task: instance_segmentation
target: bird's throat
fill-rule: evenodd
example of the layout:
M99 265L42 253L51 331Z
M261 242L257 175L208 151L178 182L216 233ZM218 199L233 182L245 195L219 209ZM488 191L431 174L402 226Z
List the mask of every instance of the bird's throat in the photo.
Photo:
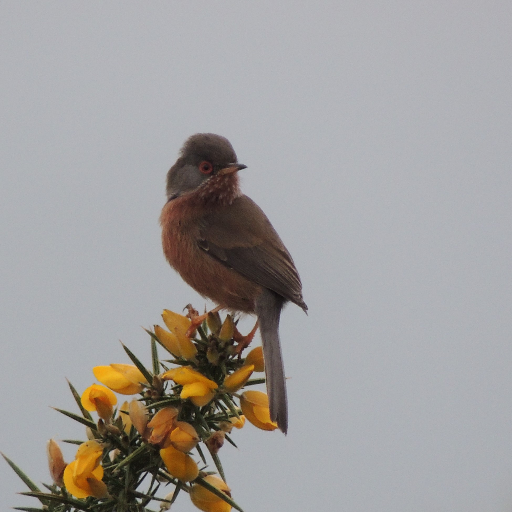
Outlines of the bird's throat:
M196 200L205 204L215 204L221 206L228 206L232 204L235 199L241 195L241 192L239 186L239 179L237 173L233 173L233 174L213 176L197 189L193 194Z

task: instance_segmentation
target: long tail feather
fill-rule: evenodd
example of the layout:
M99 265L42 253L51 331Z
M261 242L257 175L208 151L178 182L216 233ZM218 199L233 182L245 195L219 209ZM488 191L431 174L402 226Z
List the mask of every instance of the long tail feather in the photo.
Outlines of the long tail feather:
M280 315L284 302L284 298L269 290L265 290L258 299L256 305L256 312L258 316L262 340L265 368L267 390L269 397L270 414L272 421L275 421L282 432L286 434L288 426L287 396L283 361L278 332Z

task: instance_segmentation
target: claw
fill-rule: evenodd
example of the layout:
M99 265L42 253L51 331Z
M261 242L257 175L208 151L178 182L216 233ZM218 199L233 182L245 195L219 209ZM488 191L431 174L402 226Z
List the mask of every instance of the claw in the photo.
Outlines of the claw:
M197 329L203 322L207 317L209 313L206 313L199 315L198 311L193 308L190 303L184 308L188 310L187 317L191 319L191 324L186 333L186 336L190 338L194 337ZM211 311L212 313L216 313L222 309L222 306L218 306Z

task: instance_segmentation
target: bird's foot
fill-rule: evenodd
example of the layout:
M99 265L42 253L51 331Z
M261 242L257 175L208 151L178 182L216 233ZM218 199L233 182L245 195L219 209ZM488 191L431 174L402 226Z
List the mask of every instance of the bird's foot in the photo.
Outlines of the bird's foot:
M237 347L235 349L235 353L240 357L243 350L249 346L253 339L260 323L257 320L255 325L251 331L247 335L243 335L238 331L236 327L233 336L234 340L238 343Z
M188 310L187 316L191 320L191 324L186 333L186 337L190 338L194 337L197 329L203 322L208 316L208 312L201 315L199 315L198 311L193 308L191 304L189 304L184 308ZM211 309L211 313L216 313L222 309L221 306L218 306L212 310Z

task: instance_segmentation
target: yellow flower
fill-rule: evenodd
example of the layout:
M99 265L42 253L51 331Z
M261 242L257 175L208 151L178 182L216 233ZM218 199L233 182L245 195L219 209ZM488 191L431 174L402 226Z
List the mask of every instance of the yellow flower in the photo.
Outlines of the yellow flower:
M160 449L160 455L169 473L174 477L184 482L191 481L198 477L199 471L197 465L190 455L188 455L176 449L173 445Z
M254 365L254 372L264 372L264 364L263 351L261 346L255 348L249 352L245 360L244 365Z
M88 441L80 446L77 452L75 460L66 466L63 477L64 483L68 492L78 498L84 498L89 496L93 496L97 498L102 498L108 496L106 485L102 482L103 472L103 467L99 465L103 450L102 446L96 441Z
M169 310L164 310L162 316L163 320L170 332L166 331L159 326L154 326L155 334L164 347L176 357L181 357L188 360L194 359L197 353L197 349L194 343L185 335L191 324L190 319L186 317L173 312Z
M56 441L49 439L47 446L47 453L48 459L49 469L52 479L56 485L63 487L63 473L65 469L66 465L60 448Z
M182 452L188 452L196 446L200 439L194 427L190 424L186 422L180 421L175 422L175 427L170 433L170 443L177 449Z
M162 380L173 380L178 384L183 386L180 396L183 399L190 398L192 402L197 406L203 406L210 402L214 396L214 390L218 388L217 384L197 371L189 367L181 367L166 371L162 376Z
M191 500L196 507L205 512L229 512L233 507L216 495L199 484L193 484L193 485L190 491L190 496ZM203 478L208 483L216 487L231 498L230 489L224 481L219 478L212 475L209 475Z
M270 431L277 429L277 424L271 421L270 416L268 396L264 393L259 391L246 391L241 395L240 402L242 411L245 416L252 424L261 429Z
M179 412L175 407L166 407L159 410L147 425L152 430L149 440L150 444L157 444L163 447L167 446L171 443L167 438L169 434L175 427L175 420Z
M112 390L118 393L128 395L139 393L144 389L143 383L147 384L147 380L143 375L138 368L133 365L121 364L112 364L109 366L97 366L93 368L93 372L97 379Z
M234 392L238 390L243 387L250 377L254 369L254 364L244 366L237 370L224 379L224 387L230 392Z
M94 384L86 389L81 396L81 402L84 408L89 411L97 411L99 416L104 420L107 421L112 417L113 407L117 402L117 398L111 390L101 385Z

